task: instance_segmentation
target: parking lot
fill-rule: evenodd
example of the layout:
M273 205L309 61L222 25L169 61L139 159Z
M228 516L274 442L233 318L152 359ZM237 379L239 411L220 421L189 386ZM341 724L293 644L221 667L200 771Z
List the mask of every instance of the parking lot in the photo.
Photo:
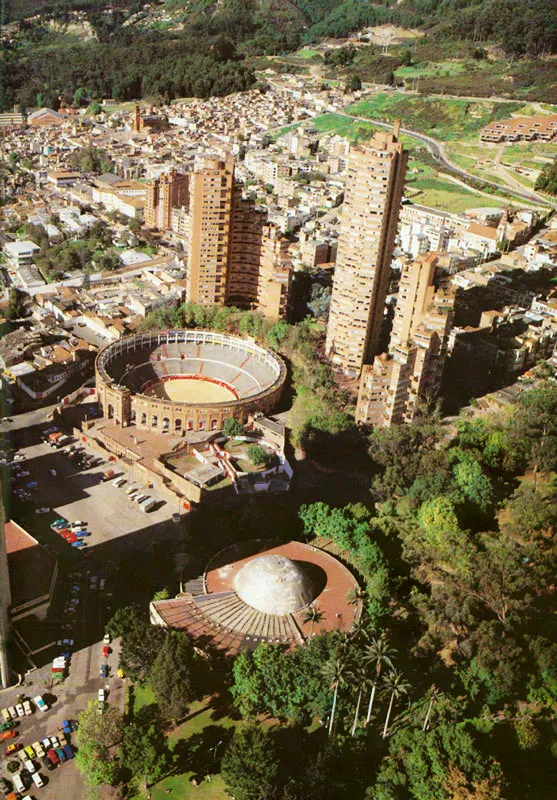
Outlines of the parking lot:
M107 689L109 702L124 710L125 680L118 676L118 645L113 643L109 658L102 655L104 628L116 608L114 596L119 594L119 562L136 564L135 553L141 551L148 562L159 541L180 538L180 527L173 522L171 509L145 487L135 484L160 502L147 514L130 500L125 490L130 484L123 469L98 457L90 469L83 459L87 454L81 443L73 441L73 447L79 450L79 458L69 459L67 455L43 441L49 423L45 421L42 425L19 429L13 440L14 457L11 464L12 500L8 514L57 557L60 571L55 596L46 621L40 624L42 637L47 636L48 649L40 652L38 662L44 665L26 673L25 685L0 691L0 708L10 707L22 693L29 699L41 693L51 705L47 713L37 712L20 720L16 740L26 746L57 732L64 720L75 720L90 699L96 700L99 688ZM30 796L47 799L84 797L87 792L73 760L57 766L51 773L41 768L40 773L47 783L43 788L32 786ZM82 521L88 535L79 541L87 542L83 548L74 548L52 528L52 522L62 518L69 522ZM71 658L63 680L54 680L51 671L53 659L69 649ZM108 469L127 478L122 489L102 477ZM118 605L129 602L127 590L120 593ZM101 664L108 666L108 678L101 678ZM2 775L12 782L3 758ZM74 644L57 645L64 640L71 640Z
M7 708L14 705L22 694L31 699L39 693L47 700L50 709L44 714L37 709L32 715L20 718L15 738L3 743L3 747L14 741L25 747L48 736L60 736L63 720L74 721L90 700L96 701L99 689L104 688L108 693L108 702L123 710L125 697L125 681L116 675L119 656L119 642L111 643L109 658L103 658L101 641L84 648L74 648L65 680L50 686L51 666L49 665L29 674L25 686L9 688L0 692L0 708ZM43 766L40 759L34 758L33 762L46 785L40 789L34 786L30 791L32 796L46 800L71 799L84 797L86 792L81 775L73 761L58 764L51 772ZM13 784L13 779L7 769L8 761L19 761L17 753L2 760L2 775ZM100 664L109 664L109 675L107 679L100 678ZM75 749L75 735L65 734L68 742ZM76 636L80 635L81 620L76 620Z
M24 456L12 466L22 475L15 481L14 492L20 489L25 493L22 499L22 514L29 520L30 513L34 514L30 532L43 543L59 552L68 549L68 545L51 530L50 526L56 519L63 518L69 521L80 520L86 523L87 537L83 539L86 545L79 554L83 554L86 550L122 539L118 546L125 549L133 549L135 545L133 535L140 531L150 528L172 525L172 514L168 504L156 497L157 505L146 514L129 497L125 490L134 485L149 495L150 489L130 481L124 470L98 457L96 466L90 468L69 459L65 453L66 447L57 450L42 441L22 447L18 450L18 456ZM120 475L127 480L120 489L113 485L113 479L104 480L104 473L109 469L114 470L114 477ZM86 454L85 448L79 443L74 443L78 459Z

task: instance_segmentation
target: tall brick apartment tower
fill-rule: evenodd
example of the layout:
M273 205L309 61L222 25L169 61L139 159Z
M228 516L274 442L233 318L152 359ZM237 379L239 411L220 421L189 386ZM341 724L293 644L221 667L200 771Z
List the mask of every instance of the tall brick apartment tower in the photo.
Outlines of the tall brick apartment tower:
M408 154L399 141L400 121L396 121L392 133L377 132L367 144L351 147L348 161L346 185L326 342L326 349L333 364L341 368L346 374L359 375L364 363L372 360L377 350L382 323L391 262L404 183Z
M189 175L185 173L180 173L173 169L168 172L164 173L158 178L152 180L148 182L145 210L145 223L148 227L166 231L171 229L172 209L179 207L187 207L189 202Z
M216 158L206 158L195 168L190 181L190 226L188 246L187 300L204 305L224 304L226 297L229 245L229 239L234 181L234 157L228 156L224 160Z
M435 274L438 258L436 254L430 253L405 266L402 272L393 325L393 329L388 352L375 357L373 364L363 365L356 415L357 423L383 427L412 422L420 408L420 400L437 395L441 382L448 342L453 320L454 291L440 291L435 288Z

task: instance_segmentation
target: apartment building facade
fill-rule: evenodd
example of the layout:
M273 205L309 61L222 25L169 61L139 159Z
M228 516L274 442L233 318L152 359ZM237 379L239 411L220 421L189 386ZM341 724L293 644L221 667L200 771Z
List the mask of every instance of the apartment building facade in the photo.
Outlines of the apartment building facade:
M418 412L421 400L436 396L440 387L448 344L453 321L454 291L437 291L434 284L437 261L437 254L429 254L403 267L393 324L389 352L376 357L372 364L364 365L361 376L356 415L357 423L383 427L412 422Z
M326 342L326 350L333 364L348 374L359 375L364 364L376 355L383 319L385 302L408 156L399 139L400 122L396 122L392 133L377 132L368 144L352 147L348 159L346 185Z

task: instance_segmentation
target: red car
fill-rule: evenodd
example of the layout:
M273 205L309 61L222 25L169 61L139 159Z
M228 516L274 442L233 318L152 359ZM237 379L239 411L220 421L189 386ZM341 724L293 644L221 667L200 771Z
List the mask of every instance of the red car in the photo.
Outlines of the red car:
M70 543L74 541L77 541L78 537L73 533L69 531L61 535L66 541Z
M108 646L104 646L102 650L102 654L104 658L108 658L109 657L110 649Z
M54 766L59 763L59 758L56 752L53 748L52 748L47 751L47 755L51 762L53 766Z

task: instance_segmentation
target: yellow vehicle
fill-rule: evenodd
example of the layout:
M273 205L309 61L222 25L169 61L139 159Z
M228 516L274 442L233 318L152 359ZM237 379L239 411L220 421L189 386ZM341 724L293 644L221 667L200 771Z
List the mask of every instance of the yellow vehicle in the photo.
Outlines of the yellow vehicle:
M124 673L122 669L118 669L116 673L119 678L123 678L125 677Z

